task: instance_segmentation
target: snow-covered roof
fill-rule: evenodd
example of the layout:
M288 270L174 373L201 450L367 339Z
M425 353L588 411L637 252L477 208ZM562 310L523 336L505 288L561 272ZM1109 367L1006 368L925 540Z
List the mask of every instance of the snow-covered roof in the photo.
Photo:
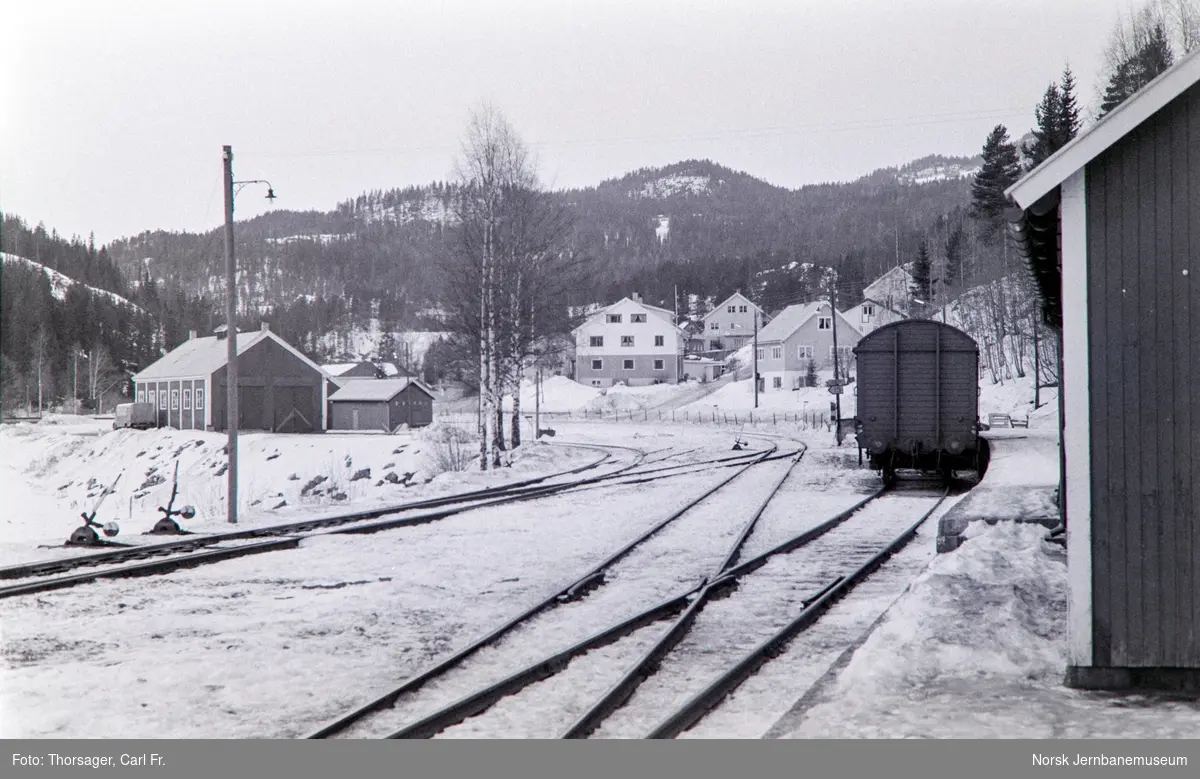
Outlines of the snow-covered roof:
M703 320L707 320L712 314L722 313L727 305L733 300L738 299L743 301L753 307L757 311L761 313L763 310L739 291L731 295L719 304L713 307L713 309L703 316Z
M353 363L342 363L324 364L320 366L326 373L333 377L337 377L361 365L361 362Z
M374 379L366 378L345 380L341 388L329 396L329 401L389 401L411 384L415 385L431 397L434 397L434 392L422 382L408 377L389 379Z
M1200 49L1196 49L1161 74L1099 121L1081 133L1006 190L1005 194L1012 197L1023 210L1028 208L1191 87L1200 82Z
M135 375L132 380L137 381L208 376L227 363L227 341L223 338L209 336L189 339ZM237 334L237 354L241 355L263 340L269 339L273 340L313 369L328 378L329 374L281 338L267 329Z
M830 308L828 303L823 301L792 305L779 312L772 321L759 331L758 336L759 343L786 340L801 327L820 312ZM862 335L861 330L852 322L838 312L838 316L842 323L858 335Z

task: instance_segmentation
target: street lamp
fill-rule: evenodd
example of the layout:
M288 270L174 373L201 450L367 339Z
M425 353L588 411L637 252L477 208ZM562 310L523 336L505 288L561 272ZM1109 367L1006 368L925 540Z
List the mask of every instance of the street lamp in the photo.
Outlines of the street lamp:
M226 387L228 480L227 519L230 524L237 524L237 440L238 412L236 300L236 266L234 256L233 220L235 185L238 193L246 185L258 183L268 186L267 200L273 201L276 197L269 182L262 180L233 181L232 168L233 154L231 145L224 145L222 153L224 176L225 224L224 236L227 282L226 318L227 361L227 382Z

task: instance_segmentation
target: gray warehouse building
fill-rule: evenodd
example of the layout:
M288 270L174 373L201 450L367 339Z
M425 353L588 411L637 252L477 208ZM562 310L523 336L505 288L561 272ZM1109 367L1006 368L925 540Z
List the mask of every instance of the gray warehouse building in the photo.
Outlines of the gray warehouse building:
M391 432L406 424L410 427L428 426L432 423L433 391L421 381L407 377L392 379L353 379L345 381L343 386L329 397L330 417L330 430L384 430Z

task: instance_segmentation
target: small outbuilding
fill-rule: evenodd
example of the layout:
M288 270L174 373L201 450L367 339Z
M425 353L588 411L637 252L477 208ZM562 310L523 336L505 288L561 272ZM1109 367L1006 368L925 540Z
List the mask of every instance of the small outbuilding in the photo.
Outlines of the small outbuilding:
M421 381L407 377L394 379L356 379L345 381L342 387L329 397L331 430L381 430L392 432L402 426L417 427L431 425L433 417L432 406L434 392Z
M238 429L280 432L320 432L326 428L326 401L331 379L320 367L269 329L265 322L259 331L235 334L238 364ZM193 330L188 339L133 377L135 401L151 403L156 408L158 427L220 431L226 430L227 337L224 325L216 330L214 336L197 337Z
M1012 232L1040 287L1045 321L1061 332L1063 488L1060 503L1066 526L1070 593L1068 685L1088 688L1193 687L1200 682L1200 439L1200 318L1200 52L1192 52L1009 188L1017 206L1010 214Z

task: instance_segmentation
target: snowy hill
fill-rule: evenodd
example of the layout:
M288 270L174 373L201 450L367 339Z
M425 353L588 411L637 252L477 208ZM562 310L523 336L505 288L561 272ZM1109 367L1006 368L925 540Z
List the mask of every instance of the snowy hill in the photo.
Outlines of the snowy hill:
M29 268L42 271L50 280L52 293L55 299L60 301L65 300L68 290L76 285L80 285L88 292L96 296L103 297L118 305L128 307L133 310L141 312L143 310L127 299L113 292L82 283L54 269L40 263L8 253L0 253L0 259L5 263L21 264Z

